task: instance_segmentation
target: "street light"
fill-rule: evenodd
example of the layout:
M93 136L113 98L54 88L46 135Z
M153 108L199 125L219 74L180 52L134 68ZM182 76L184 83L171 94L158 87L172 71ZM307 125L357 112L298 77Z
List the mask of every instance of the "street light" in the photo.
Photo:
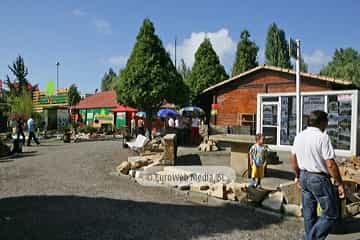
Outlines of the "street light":
M57 70L57 91L59 88L59 69L60 63L58 62L56 62Z

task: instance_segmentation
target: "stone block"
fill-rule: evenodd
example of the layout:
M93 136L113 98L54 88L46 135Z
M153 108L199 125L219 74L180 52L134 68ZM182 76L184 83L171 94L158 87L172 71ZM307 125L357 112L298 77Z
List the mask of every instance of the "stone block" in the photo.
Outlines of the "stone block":
M354 216L360 213L360 202L355 202L357 203L354 203L346 205L346 215L349 216Z
M116 168L117 172L127 175L128 174L131 167L131 164L127 161L122 162L120 165L119 164Z
M243 183L237 183L233 182L226 185L227 198L231 200L235 199L234 200L242 202L246 202L247 200L247 184Z
M212 185L211 184L209 191L209 195L215 197L223 199L226 199L226 185L222 183L216 183Z
M299 217L302 217L303 216L302 207L298 205L292 204L285 204L283 205L284 209L284 213L288 215Z
M271 191L272 190L269 190L261 188L255 188L251 186L250 185L247 189L247 194L248 200L252 201L250 202L260 203L262 202Z
M283 192L286 203L289 204L301 205L301 191L298 187L296 182L292 181L282 184L281 183L279 187L282 192Z
M177 147L176 138L176 134L168 134L164 136L165 149L163 161L165 165L174 165L177 157Z
M278 191L276 192L270 193L265 199L262 203L262 206L269 209L280 212L282 209L284 198L284 196L282 192Z

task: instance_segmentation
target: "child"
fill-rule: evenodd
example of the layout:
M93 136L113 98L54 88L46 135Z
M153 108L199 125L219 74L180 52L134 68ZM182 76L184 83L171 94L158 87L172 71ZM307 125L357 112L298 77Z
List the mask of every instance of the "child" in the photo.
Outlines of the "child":
M250 149L249 154L251 167L251 171L252 185L256 187L261 187L261 180L264 176L264 170L266 162L266 153L267 149L265 145L264 144L264 138L262 134L256 134L256 142Z

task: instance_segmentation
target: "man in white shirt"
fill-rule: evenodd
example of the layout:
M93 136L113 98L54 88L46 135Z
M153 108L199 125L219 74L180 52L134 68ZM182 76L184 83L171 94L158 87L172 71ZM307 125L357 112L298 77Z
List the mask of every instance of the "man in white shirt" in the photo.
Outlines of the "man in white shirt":
M339 216L339 197L344 199L345 195L344 186L339 171L338 167L335 161L335 154L329 136L324 132L328 124L327 113L320 111L314 111L310 113L308 127L303 131L297 135L294 141L291 157L292 166L295 173L295 181L299 181L302 192L302 198L305 232L305 240L320 239L325 239ZM322 216L317 218L317 203L319 202L322 209ZM337 193L330 180L331 176L339 187Z
M174 128L175 127L175 123L173 118L171 116L168 120L168 124L169 128Z

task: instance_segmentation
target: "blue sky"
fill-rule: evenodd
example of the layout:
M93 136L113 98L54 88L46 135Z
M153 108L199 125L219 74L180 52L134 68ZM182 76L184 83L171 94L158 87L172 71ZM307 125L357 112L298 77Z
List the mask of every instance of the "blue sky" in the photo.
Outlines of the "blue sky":
M304 0L300 2L284 0L268 1L243 0L239 1L185 0L180 1L170 0L137 0L127 1L111 0L103 1L97 0L89 1L64 0L60 1L2 0L0 6L1 11L0 18L0 79L5 79L7 74L11 75L7 67L19 54L23 56L29 69L29 80L33 83L39 83L42 90L48 80L56 80L56 61L60 61L60 88L75 83L83 93L91 92L100 87L100 81L105 71L112 67L117 71L125 64L135 42L136 35L144 18L148 17L154 22L157 34L162 40L165 47L172 52L175 36L178 43L178 59L183 57L188 65L192 65L194 51L205 36L209 37L228 72L232 67L236 46L241 31L245 28L249 30L252 38L260 48L259 63L265 62L263 56L267 28L274 21L286 32L286 36L302 39L302 52L311 72L318 72L321 67L329 61L335 49L350 47L360 50L360 32L359 28L360 18L360 1L354 0L335 1L337 0L315 1Z

